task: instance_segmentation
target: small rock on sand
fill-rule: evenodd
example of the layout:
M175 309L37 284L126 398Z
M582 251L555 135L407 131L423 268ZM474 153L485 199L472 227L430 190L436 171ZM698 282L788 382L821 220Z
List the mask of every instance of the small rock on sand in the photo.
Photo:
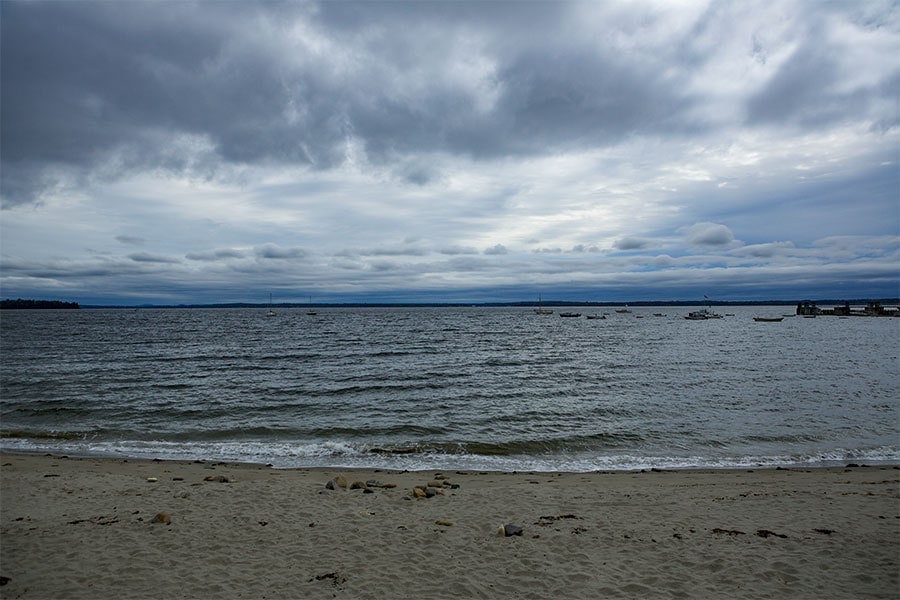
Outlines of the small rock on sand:
M498 536L505 537L518 536L522 536L523 532L522 528L518 526L510 524L499 526L498 531Z
M164 512L160 512L155 515L152 521L154 523L162 523L167 525L171 525L171 519L170 515Z
M383 483L378 480L373 479L366 482L367 487L374 488L383 488L385 489L394 488L398 487L396 483Z
M206 476L203 481L214 482L227 483L231 483L234 481L227 476L221 475L214 476Z

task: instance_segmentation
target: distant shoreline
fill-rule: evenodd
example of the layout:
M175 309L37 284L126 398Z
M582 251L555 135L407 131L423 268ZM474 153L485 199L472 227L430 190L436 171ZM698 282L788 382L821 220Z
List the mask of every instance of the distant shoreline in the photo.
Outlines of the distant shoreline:
M535 301L521 301L517 302L390 302L306 303L273 303L273 308L405 308L480 308L502 307L517 308L530 308L540 305ZM540 304L547 307L564 307L568 306L589 307L645 307L710 306L797 306L798 300L771 300L701 301L681 300L659 301L628 301L628 302L545 300ZM217 308L265 308L270 305L263 303L198 303L197 304L153 305L81 305L82 309L110 309L114 308L135 309L139 308L158 309ZM852 305L865 305L870 302L879 302L883 305L900 305L900 298L865 298L861 299L823 299L811 300L817 305L842 305L848 302Z
M533 301L497 302L324 302L288 302L271 304L272 308L451 308L490 308L497 307L520 308L532 308L541 305L547 307L680 307L703 306L796 306L801 302L811 302L818 305L864 305L875 302L885 305L900 305L900 298L856 298L852 299L754 300L675 300L657 301L639 300L623 302L598 301L547 300L540 303ZM82 304L55 300L7 300L0 301L0 310L40 309L85 309L89 310L110 309L207 309L215 308L232 309L244 308L257 309L270 307L268 303L210 303L121 305Z

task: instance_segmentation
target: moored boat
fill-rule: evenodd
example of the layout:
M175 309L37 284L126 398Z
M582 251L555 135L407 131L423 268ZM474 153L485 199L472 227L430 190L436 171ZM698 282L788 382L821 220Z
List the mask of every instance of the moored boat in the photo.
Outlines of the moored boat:
M553 313L554 311L551 309L544 308L542 305L542 297L539 295L538 307L534 309L535 314L542 315L548 315Z

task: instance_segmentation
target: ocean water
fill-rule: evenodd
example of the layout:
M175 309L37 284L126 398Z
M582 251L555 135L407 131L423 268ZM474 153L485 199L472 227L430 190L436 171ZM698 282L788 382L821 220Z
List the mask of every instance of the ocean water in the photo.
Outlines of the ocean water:
M752 316L791 313L792 306L718 308L734 315L706 322L685 320L689 307L637 308L625 315L606 308L574 308L585 315L609 313L605 320L536 315L528 308L320 308L314 317L302 309L283 309L270 319L262 309L139 309L55 311L4 311L0 318L0 447L10 450L105 456L262 462L278 467L329 466L434 469L573 471L652 468L900 463L900 318L787 317L780 323L754 323Z

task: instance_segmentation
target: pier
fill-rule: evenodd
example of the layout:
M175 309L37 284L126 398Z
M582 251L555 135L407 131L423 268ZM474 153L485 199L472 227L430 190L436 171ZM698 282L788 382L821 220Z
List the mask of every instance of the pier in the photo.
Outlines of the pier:
M884 307L880 302L868 302L864 308L860 309L851 308L849 302L833 308L827 309L819 308L814 302L804 301L797 304L796 314L799 316L843 316L866 317L900 317L900 309L897 307Z

